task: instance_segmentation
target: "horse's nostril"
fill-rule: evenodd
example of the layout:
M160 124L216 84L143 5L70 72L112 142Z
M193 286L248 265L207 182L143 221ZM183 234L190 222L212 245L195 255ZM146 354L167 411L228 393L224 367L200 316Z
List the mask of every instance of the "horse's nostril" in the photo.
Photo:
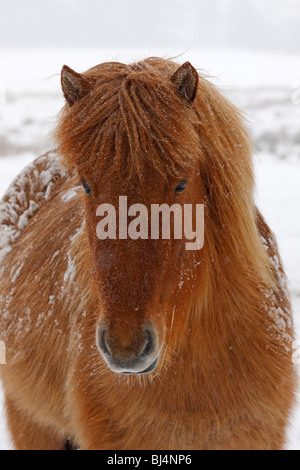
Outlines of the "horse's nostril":
M150 355L153 351L154 345L151 332L148 330L146 330L146 336L147 334L146 343L144 349L140 355L140 357L144 357Z
M110 355L110 352L107 346L106 339L105 340L107 330L102 330L102 332L100 332L100 339L99 337L100 344L100 348L101 348L103 353L109 355Z

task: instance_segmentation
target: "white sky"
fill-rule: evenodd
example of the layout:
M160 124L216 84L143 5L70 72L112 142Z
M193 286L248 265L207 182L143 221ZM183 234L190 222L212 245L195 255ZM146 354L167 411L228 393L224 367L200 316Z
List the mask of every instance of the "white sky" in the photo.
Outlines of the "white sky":
M300 0L125 0L0 0L0 47L13 46L35 47L39 46L52 47L146 47L153 46L189 48L210 47L239 47L258 50L266 50L280 52L300 52Z

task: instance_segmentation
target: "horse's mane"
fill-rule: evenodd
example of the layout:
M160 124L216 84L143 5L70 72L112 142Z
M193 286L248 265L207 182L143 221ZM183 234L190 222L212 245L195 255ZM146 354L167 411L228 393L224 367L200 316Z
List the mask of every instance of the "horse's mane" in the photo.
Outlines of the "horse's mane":
M97 81L93 91L71 107L67 104L60 115L55 137L61 154L70 166L76 165L79 170L89 169L122 172L128 177L143 176L143 170L150 164L161 174L175 173L180 167L197 163L207 195L206 240L209 256L214 257L213 270L224 274L230 263L226 267L224 259L234 259L239 263L247 263L249 274L262 273L263 279L269 271L269 261L259 239L256 210L253 198L254 182L252 163L252 145L245 128L242 115L205 77L200 74L196 99L191 106L184 103L171 82L171 76L179 66L171 60L149 58L143 61L128 65L117 63L104 63L89 70L85 75ZM234 265L238 273L246 267ZM239 262L239 253L244 253Z

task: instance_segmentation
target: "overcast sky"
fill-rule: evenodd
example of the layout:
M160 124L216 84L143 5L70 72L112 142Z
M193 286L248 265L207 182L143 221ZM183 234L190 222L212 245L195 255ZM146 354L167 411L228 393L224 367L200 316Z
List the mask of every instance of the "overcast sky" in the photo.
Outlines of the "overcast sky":
M37 47L122 47L150 47L154 46L188 48L211 47L218 46L290 52L300 52L300 0L83 0L0 0L0 47L14 46Z

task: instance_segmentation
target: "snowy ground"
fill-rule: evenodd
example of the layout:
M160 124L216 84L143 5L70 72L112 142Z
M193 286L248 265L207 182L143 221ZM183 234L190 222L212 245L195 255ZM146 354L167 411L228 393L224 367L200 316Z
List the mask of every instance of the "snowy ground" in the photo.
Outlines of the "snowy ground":
M257 203L277 236L282 256L289 279L293 300L296 328L300 338L300 254L299 250L300 228L299 210L300 188L300 105L293 104L292 98L296 87L300 88L300 57L272 55L231 51L187 51L180 61L190 60L195 66L206 71L213 76L212 80L221 87L233 101L247 113L251 132L256 143ZM80 71L105 60L124 60L138 59L148 55L157 55L168 57L177 55L183 51L140 50L115 52L90 50L67 51L39 51L1 50L0 55L0 194L1 196L12 179L24 165L52 146L48 136L56 115L63 103L59 88L59 72L64 62ZM300 450L300 403L293 417L293 424L289 433L289 449ZM3 411L3 399L0 388L0 450L9 448L10 444Z

